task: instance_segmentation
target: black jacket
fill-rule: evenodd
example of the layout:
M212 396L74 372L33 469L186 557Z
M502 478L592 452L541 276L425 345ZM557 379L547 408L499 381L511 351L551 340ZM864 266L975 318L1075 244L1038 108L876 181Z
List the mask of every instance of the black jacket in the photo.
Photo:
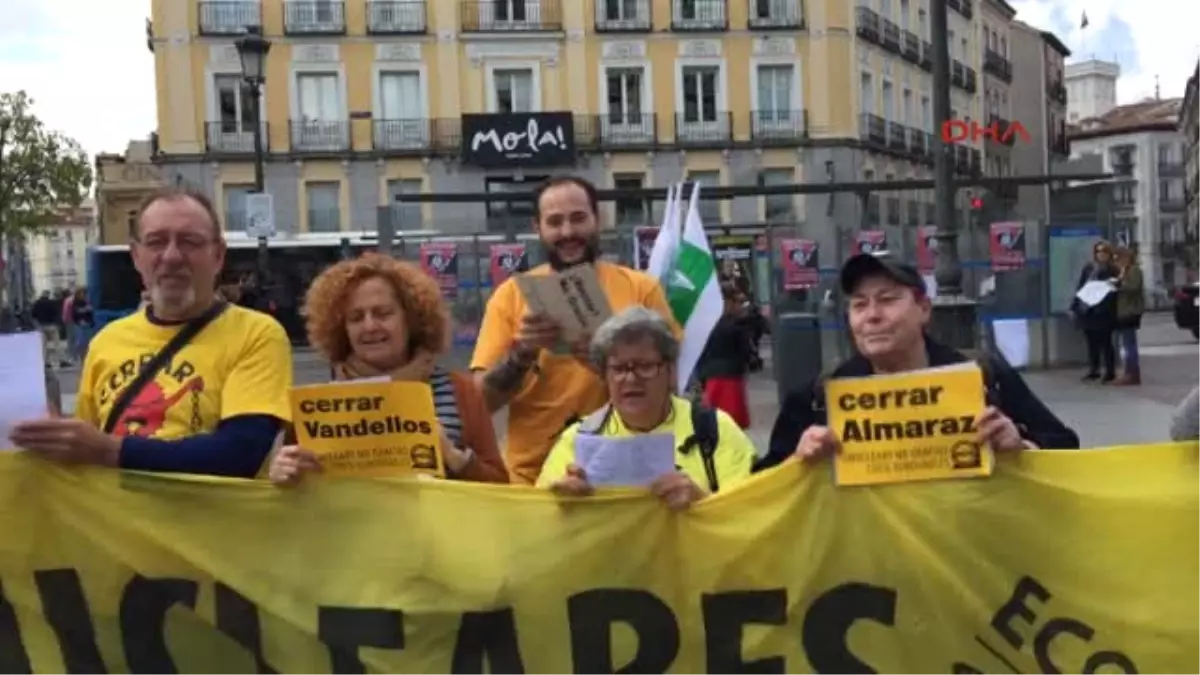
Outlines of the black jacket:
M1113 292L1107 295L1101 302L1089 308L1075 297L1072 302L1071 307L1080 328L1084 330L1096 330L1101 331L1114 329L1117 321L1116 307L1117 293ZM1094 280L1098 281L1115 280L1118 275L1116 268L1110 264L1101 264L1092 262L1087 264L1083 267L1077 280L1076 293L1088 282Z
M1054 449L1079 449L1080 443L1077 434L1054 415L1032 392L1017 371L995 355L987 355L983 364L987 390L987 403L996 407L1013 421L1024 438L1041 448ZM842 364L827 377L821 377L789 395L782 405L771 435L768 453L755 467L756 471L775 466L794 453L801 436L808 427L827 424L823 388L827 378L870 376L873 372L870 363L862 356L856 355ZM968 361L967 357L956 350L927 338L926 345L930 367L944 366Z
M741 316L726 313L719 320L709 337L697 368L697 376L702 380L718 377L743 377L747 374L753 355L752 337Z

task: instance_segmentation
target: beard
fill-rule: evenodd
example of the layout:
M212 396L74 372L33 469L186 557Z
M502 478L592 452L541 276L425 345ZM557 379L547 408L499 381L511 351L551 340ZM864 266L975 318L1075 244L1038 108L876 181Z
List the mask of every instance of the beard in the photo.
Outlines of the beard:
M185 289L165 289L162 285L156 284L150 291L151 308L173 314L186 310L194 305L196 298L195 288L190 286Z
M599 237L590 238L572 237L572 238L559 240L555 245L546 244L543 240L542 244L546 259L551 268L556 271L562 271L575 266L594 263L600 256L600 241ZM565 261L558 251L558 246L565 244L575 245L583 247L583 254L580 259L569 262Z

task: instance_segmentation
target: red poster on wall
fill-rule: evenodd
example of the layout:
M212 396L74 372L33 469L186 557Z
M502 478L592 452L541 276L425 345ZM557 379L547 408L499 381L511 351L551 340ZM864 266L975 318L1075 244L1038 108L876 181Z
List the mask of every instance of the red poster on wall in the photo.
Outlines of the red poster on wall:
M876 253L882 251L887 250L887 243L886 232L882 230L862 230L855 233L855 238L852 247L851 255L856 255L862 253Z
M1024 267L1026 259L1026 244L1024 222L997 222L990 225L989 245L993 271L1007 271L1020 269Z
M457 250L457 244L442 242L425 242L420 245L420 263L425 272L437 281L444 297L453 297L457 296L459 281Z
M526 271L528 267L525 243L510 243L508 244L492 244L490 250L490 257L489 274L493 287L497 287L511 276Z
M933 271L936 265L937 243L936 235L938 226L932 225L926 225L918 228L917 233L916 250L917 268L923 274Z
M819 250L816 242L808 239L785 239L780 241L782 257L783 281L785 290L802 290L815 287L819 280Z

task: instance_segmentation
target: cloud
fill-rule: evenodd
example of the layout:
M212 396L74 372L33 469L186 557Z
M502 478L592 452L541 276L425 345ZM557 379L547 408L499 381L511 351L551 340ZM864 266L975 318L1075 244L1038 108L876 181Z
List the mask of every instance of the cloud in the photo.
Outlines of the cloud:
M156 127L154 60L146 46L145 23L150 4L144 0L2 0L4 19L0 24L0 92L24 90L35 100L34 112L46 126L76 139L90 155L99 152L123 152L129 139L144 138Z
M1043 29L1054 31L1072 51L1071 61L1093 58L1119 62L1122 71L1117 90L1119 103L1132 103L1154 95L1156 75L1159 81L1163 98L1182 97L1188 76L1194 71L1200 52L1200 34L1195 27L1200 24L1200 3L1168 0L1012 0L1018 19ZM1086 30L1079 27L1085 9L1090 23Z

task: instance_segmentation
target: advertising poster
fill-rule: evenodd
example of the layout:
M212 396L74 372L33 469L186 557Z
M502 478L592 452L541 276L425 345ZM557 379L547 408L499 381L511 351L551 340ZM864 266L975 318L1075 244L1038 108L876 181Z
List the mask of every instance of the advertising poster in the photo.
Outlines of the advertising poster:
M526 246L522 243L508 243L504 244L491 244L490 251L489 275L493 287L497 287L511 276L528 270L528 260L526 254Z
M722 279L731 281L744 293L748 296L752 296L754 292L753 273L753 253L755 242L754 236L715 236L710 239L710 247L717 265L719 274Z
M648 269L652 249L659 232L659 228L655 227L643 226L634 229L634 254L635 268L644 271Z
M785 239L780 242L781 247L784 290L803 290L817 286L819 279L819 259L817 243L813 240L805 239Z
M1026 258L1026 243L1024 222L998 222L990 224L989 246L993 272L1017 270L1024 268Z
M886 232L882 230L862 230L855 233L855 238L852 247L851 254L856 255L862 253L876 253L882 251L887 250L887 243Z
M457 297L459 282L458 259L458 249L457 244L449 242L425 242L420 245L420 263L422 268L438 282L444 297Z
M916 257L918 270L923 274L931 272L935 269L938 245L936 237L937 229L936 225L927 225L917 228Z

